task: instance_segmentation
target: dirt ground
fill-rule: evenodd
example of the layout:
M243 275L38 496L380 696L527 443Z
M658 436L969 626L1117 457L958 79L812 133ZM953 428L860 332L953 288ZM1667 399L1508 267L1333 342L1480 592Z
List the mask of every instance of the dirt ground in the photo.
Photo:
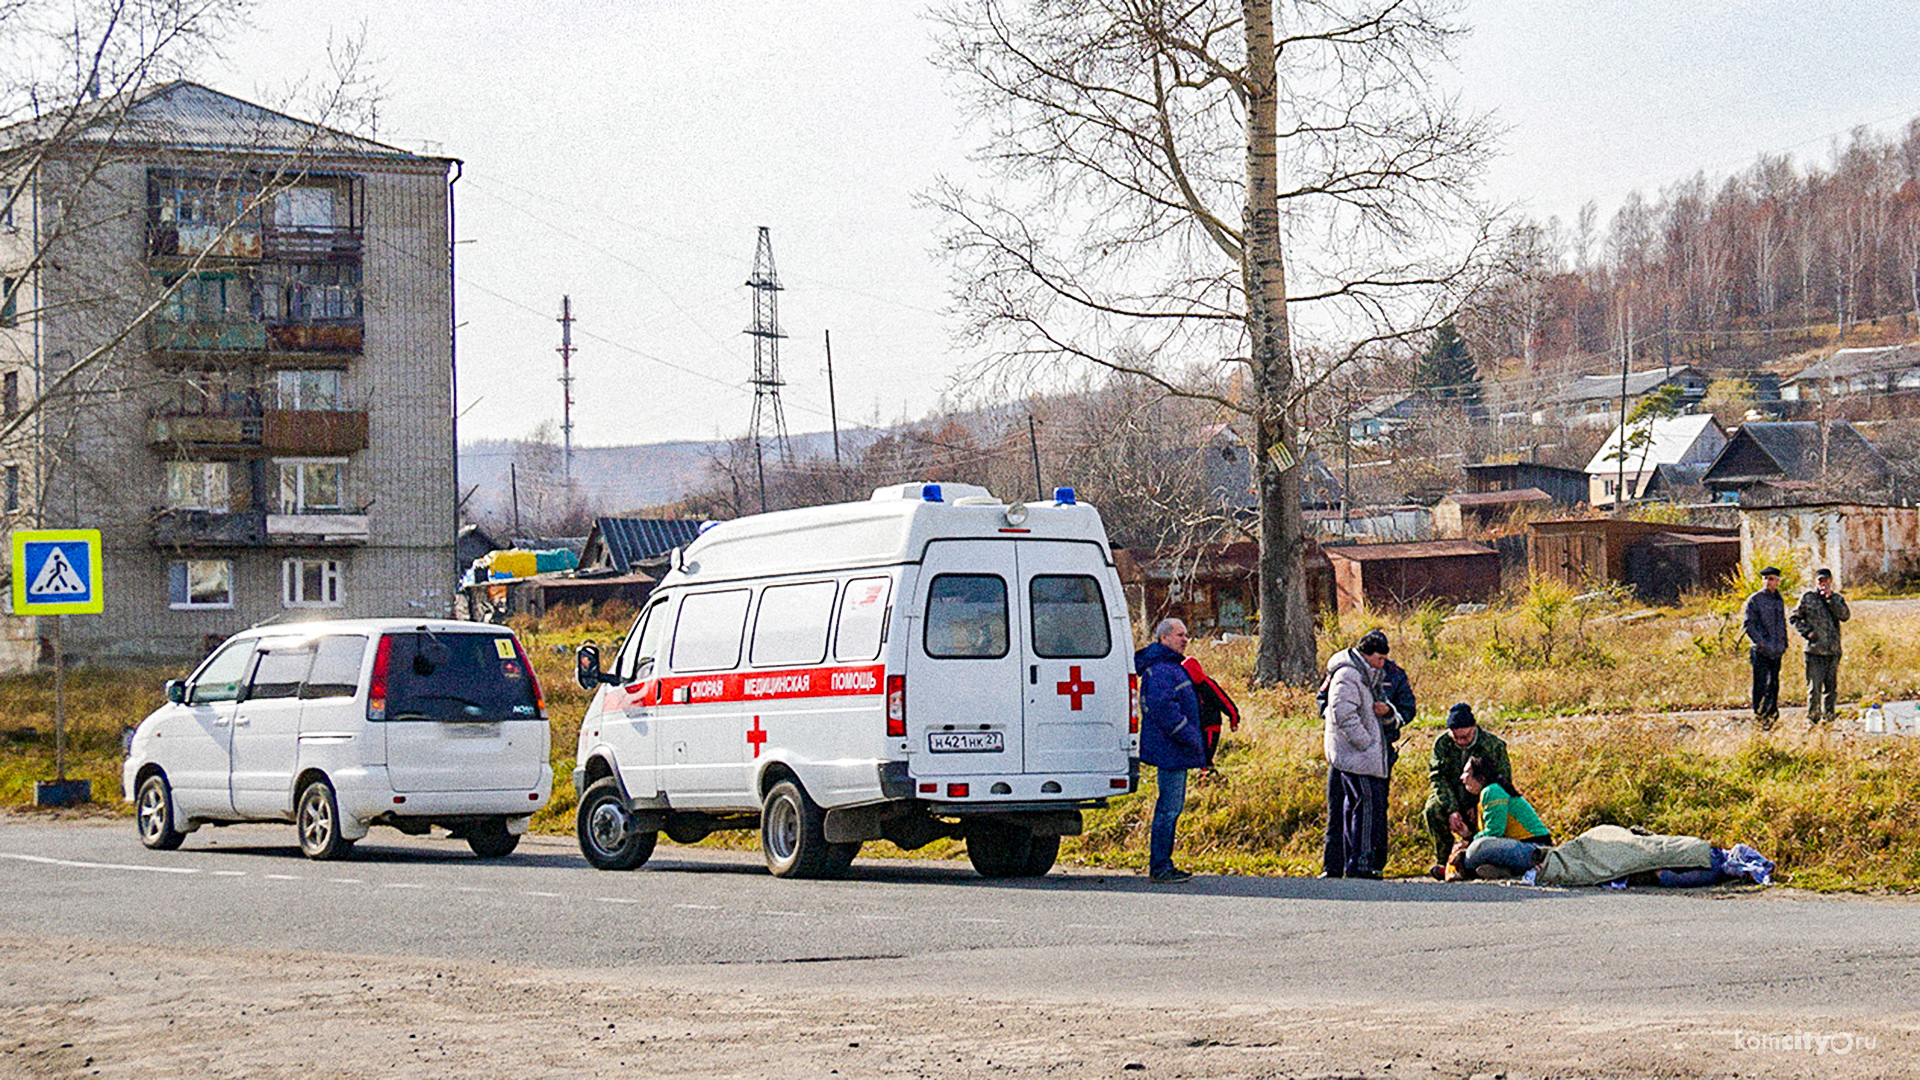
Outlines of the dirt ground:
M1148 1008L1026 999L841 998L825 991L804 1002L750 991L684 990L642 973L555 972L476 964L152 947L0 937L0 1076L157 1078L380 1077L938 1077L944 1080L1027 1077L1686 1077L1751 1076L1864 1077L1909 1074L1920 1037L1920 1014L1787 1026L1734 1015L1683 1018L1575 1013L1445 1015L1437 1011L1357 1006L1304 1008L1249 1004L1202 1008Z

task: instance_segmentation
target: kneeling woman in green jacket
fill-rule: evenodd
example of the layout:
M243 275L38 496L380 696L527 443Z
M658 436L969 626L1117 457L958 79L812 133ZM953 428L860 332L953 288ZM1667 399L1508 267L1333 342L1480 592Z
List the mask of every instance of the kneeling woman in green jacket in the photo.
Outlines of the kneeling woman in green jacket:
M1533 808L1521 794L1502 786L1497 780L1494 767L1488 759L1476 756L1469 759L1461 777L1465 790L1478 798L1480 828L1465 852L1461 866L1464 875L1484 877L1519 876L1536 866L1552 842L1549 832Z

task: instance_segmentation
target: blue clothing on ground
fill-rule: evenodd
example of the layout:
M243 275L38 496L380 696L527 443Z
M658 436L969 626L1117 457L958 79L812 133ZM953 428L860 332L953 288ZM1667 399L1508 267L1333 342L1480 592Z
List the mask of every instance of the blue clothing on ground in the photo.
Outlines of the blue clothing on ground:
M1489 864L1502 867L1519 875L1535 867L1535 853L1546 845L1537 841L1500 836L1480 836L1473 840L1463 858L1463 869L1469 875L1480 866Z
M1150 829L1149 874L1155 876L1165 875L1175 869L1172 854L1177 821L1184 808L1188 774L1186 769L1163 769L1157 771L1156 780L1157 794Z
M1141 679L1141 761L1157 768L1181 770L1203 768L1206 764L1205 744L1199 725L1199 703L1192 681L1182 664L1182 654L1156 641L1135 653L1135 667Z

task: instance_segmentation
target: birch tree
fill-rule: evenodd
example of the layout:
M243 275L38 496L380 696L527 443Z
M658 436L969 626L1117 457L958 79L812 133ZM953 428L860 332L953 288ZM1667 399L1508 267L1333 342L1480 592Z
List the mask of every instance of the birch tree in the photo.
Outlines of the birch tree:
M942 183L929 199L949 217L944 247L955 263L965 343L978 348L984 368L1054 376L1062 366L1090 364L1146 380L1170 394L1196 395L1238 415L1255 451L1260 547L1258 683L1305 683L1317 676L1313 629L1304 581L1301 482L1303 398L1335 369L1360 357L1409 353L1407 338L1429 332L1453 307L1487 241L1487 214L1473 187L1489 151L1490 124L1464 112L1436 80L1458 32L1452 3L1425 0L953 0L934 14L940 39L936 55L983 132L981 184ZM1297 362L1309 343L1331 358L1324 366Z

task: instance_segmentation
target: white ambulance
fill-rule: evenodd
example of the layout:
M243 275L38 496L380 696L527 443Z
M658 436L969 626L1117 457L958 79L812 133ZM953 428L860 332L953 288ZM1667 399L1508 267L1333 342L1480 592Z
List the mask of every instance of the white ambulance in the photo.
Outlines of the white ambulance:
M973 867L987 877L1041 876L1051 870L1062 836L1081 832L1081 811L1137 786L1138 714L1127 608L1098 512L1061 487L1052 501L1009 505L970 485L913 483L878 489L870 501L761 514L711 526L683 550L605 667L596 646L584 645L577 656L580 684L596 691L580 729L576 767L577 837L587 860L601 869L633 869L650 857L659 831L684 844L721 829L759 828L768 867L778 876L830 876L845 871L864 841L884 839L911 850L943 837L963 837Z

